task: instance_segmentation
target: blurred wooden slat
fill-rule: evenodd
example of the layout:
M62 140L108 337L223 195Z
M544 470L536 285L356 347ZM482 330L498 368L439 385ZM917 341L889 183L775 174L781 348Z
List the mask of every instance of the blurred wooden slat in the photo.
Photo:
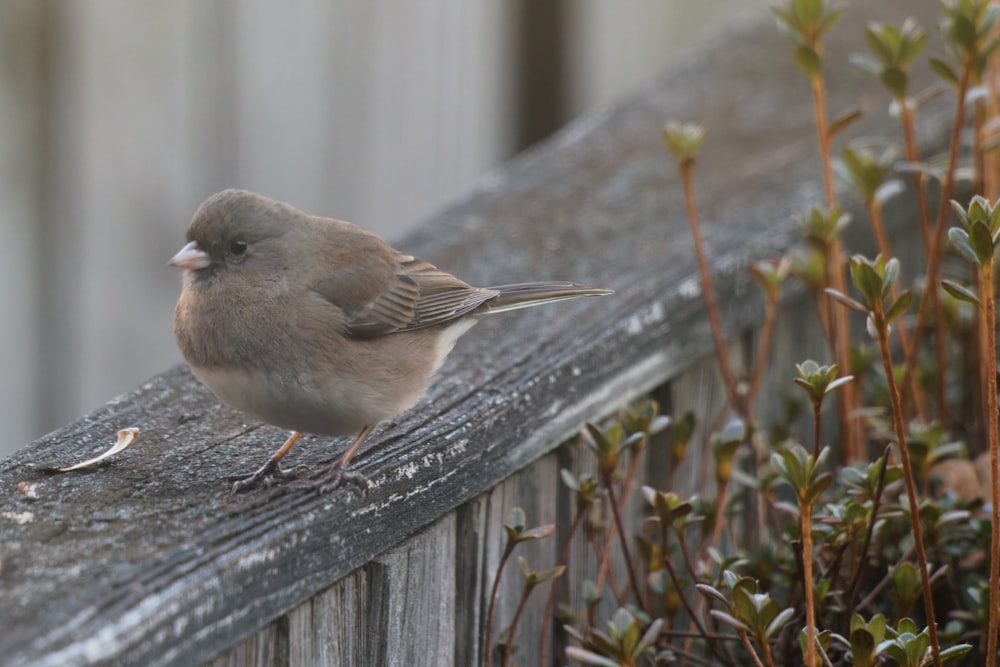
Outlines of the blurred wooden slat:
M231 185L255 189L310 211L346 218L393 237L466 191L480 175L598 101L610 100L663 66L667 53L677 53L707 29L706 6L718 17L732 12L731 2L700 3L617 0L610 16L602 3L549 1L424 0L417 5L386 0L202 1L12 0L0 8L3 38L0 89L0 310L12 314L0 329L0 398L0 420L7 426L1 454L129 389L179 359L169 329L179 277L164 265L180 241L187 220L204 196Z

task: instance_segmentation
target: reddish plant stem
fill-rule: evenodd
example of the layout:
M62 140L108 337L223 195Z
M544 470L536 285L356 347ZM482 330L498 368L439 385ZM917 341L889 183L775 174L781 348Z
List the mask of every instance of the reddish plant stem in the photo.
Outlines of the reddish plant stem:
M904 386L908 386L915 369L916 358L923 329L920 323L926 320L928 309L937 301L936 297L940 271L940 256L950 205L954 175L961 147L960 143L964 124L965 108L965 99L971 75L971 64L967 57L962 64L959 84L956 91L956 111L951 130L949 155L946 170L941 183L941 196L930 246L927 252L927 273L924 284L923 294L916 318L916 326L911 346L904 359ZM935 320L941 329L944 325L935 306ZM943 330L936 331L936 337L942 338Z
M989 443L989 455L991 475L992 530L990 570L990 592L987 656L987 667L995 667L997 659L997 644L1000 631L1000 608L997 598L1000 587L1000 500L1000 441L998 443L996 359L996 339L995 328L996 322L994 285L993 280L993 261L991 258L980 270L980 294L984 309L984 326L986 337L986 368L990 369L987 382L987 410L986 419L988 423Z
M526 586L523 591L508 631L506 649L503 662L503 667L509 667L511 657L513 653L515 630L525 606L528 598L530 596L531 588Z
M606 536L606 539L596 581L599 590L604 578L610 573L610 559L613 542L615 538L615 530L609 530ZM621 502L626 503L631 493L638 462L638 455L633 455L630 460L625 479L622 486L622 493ZM641 592L638 591L635 593L640 596Z
M748 634L744 631L739 631L738 636L746 649L753 659L756 667L764 667L764 665L761 661L758 655L754 649L749 639Z
M629 590L621 590L614 569L608 568L598 574L598 578L595 584L596 591L602 591L604 586L604 578L606 577L608 581L608 586L618 606L624 606ZM596 557L603 563L609 556L610 545L614 542L612 540L602 545L602 539L604 535L595 533L590 536L591 546ZM613 538L614 534L614 527L608 526L608 534Z
M810 78L827 208L833 210L837 205L831 148L832 140L827 119L825 86L821 75L817 73ZM828 300L828 317L835 361L845 374L851 374L849 349L850 341L849 321L845 309L837 308ZM849 462L858 456L856 429L857 425L851 418L851 413L856 403L856 394L852 384L843 387L837 402L839 420L843 431L844 450L841 455ZM832 270L829 274L828 285L842 293L846 293L846 280L841 242L839 236L832 240L827 259L828 265ZM818 43L812 45L818 55L821 49Z
M803 581L806 609L806 631L807 635L806 658L806 664L811 666L816 664L816 628L813 577L813 544L811 532L812 524L812 503L800 507L801 519L803 570Z
M661 563L667 570L669 575L685 609L689 615L698 632L705 641L710 651L727 664L732 664L731 656L725 655L723 645L717 645L710 641L707 631L692 607L682 589L680 580L669 556L667 535L669 530L664 525L661 530L662 557Z
M493 617L499 584L502 572L510 556L513 552L513 549L505 548L500 560L492 587L489 602L487 613L483 654L483 663L485 667L490 667L492 654L492 633Z
M614 520L617 531L630 584L633 590L633 595L640 609L645 609L643 589L640 585L631 556L620 508L618 500L615 494L613 481L609 475L604 475L605 487L608 493L609 501L613 511Z
M732 409L743 418L749 420L745 407L745 402L740 399L737 378L732 366L723 336L711 274L702 241L699 218L693 190L693 160L678 160L678 167L681 177L688 217L703 289L707 313L721 373L726 389L727 397Z
M876 241L878 252L886 259L892 257L890 246L882 223L881 208L872 198L865 202ZM922 423L926 423L926 416L923 404L923 395L915 376L910 376L908 387L918 419ZM900 324L897 329L904 356L908 354L911 341L906 328ZM898 292L897 286L893 285L890 295L894 302ZM938 405L939 418L944 419L940 410L943 406ZM943 381L937 384L943 388ZM935 340L943 338L939 334Z
M905 433L905 427L899 390L894 377L888 339L888 325L876 326L878 342L890 394L894 429L903 465L903 474L909 506L912 531L922 583L923 600L930 638L931 648L935 667L942 667L935 614L926 554L923 539L923 531L919 511L919 507L911 463ZM876 319L881 319L882 313L878 312Z
M547 667L549 654L547 648L549 628L552 618L557 588L556 581L553 581L548 594L545 607L542 630L540 634L540 644L539 663L541 667ZM584 508L578 507L561 549L557 565L567 565L572 541L585 515Z
M867 561L867 555L874 531L882 496L889 456L891 451L890 447L886 446L882 458L882 467L875 496L873 500L872 513L869 520L864 542L859 557L854 566L854 573L849 584L847 597L848 601L847 608L852 609L854 602L857 586L865 569Z
M920 155L916 140L914 116L911 101L903 97L896 100L900 111L900 122L904 137L906 157L913 164L919 163ZM923 174L915 170L912 176L914 191L917 202L921 236L925 251L929 254L933 241ZM930 299L934 315L935 339L943 339L945 332L937 289L924 293L924 299ZM926 420L926 413L923 403L923 396L916 381L910 377L907 387L911 392L918 418L922 421ZM942 374L938 379L935 397L939 418L943 418L948 406L944 400L944 379ZM939 369L943 369L943 348L935 347L935 354ZM909 344L915 347L920 335L915 331L913 341ZM910 350L904 347L904 359L910 359ZM915 330L921 326L921 322L918 318L915 322Z

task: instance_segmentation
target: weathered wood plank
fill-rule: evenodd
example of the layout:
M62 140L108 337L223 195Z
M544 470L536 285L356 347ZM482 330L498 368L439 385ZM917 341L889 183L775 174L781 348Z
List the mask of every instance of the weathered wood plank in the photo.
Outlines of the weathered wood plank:
M355 462L373 483L366 499L348 490L324 496L280 492L230 497L216 479L257 465L281 440L282 434L219 405L184 369L174 369L0 462L0 653L12 665L117 664L191 664L210 659L298 606L288 620L306 612L299 606L325 591L378 585L383 599L405 580L380 580L378 556L545 454L580 426L681 373L711 352L679 189L658 135L665 118L697 118L711 129L698 188L727 333L732 337L760 323L761 303L744 272L751 261L787 247L796 237L788 216L816 198L819 186L807 89L768 23L735 33L617 107L585 119L492 176L474 194L396 245L481 284L533 278L569 278L617 289L615 296L486 320L463 340L419 407L379 430ZM845 66L847 54L861 45L860 27L873 17L927 16L937 3L889 0L853 7L825 51L831 60L831 108L840 109L872 94L874 85ZM482 605L501 518L516 499L502 496L511 482L492 492L504 499L455 522L482 531L473 554L487 565L461 563L471 547L459 543L457 573L483 578L469 592L467 579L456 579L457 599ZM142 428L142 439L130 452L95 472L48 477L32 466L78 460L107 445L115 431L127 425ZM309 436L293 452L293 460L319 468L332 462L344 444ZM942 141L943 116L928 116L922 130L931 148ZM881 114L864 119L855 132L892 132L892 121ZM456 660L475 660L478 639L456 636ZM545 464L528 476L546 473L545 484L556 484L555 465ZM281 650L279 637L260 642L260 651ZM331 606L318 606L324 624L333 623ZM36 500L23 495L21 483L35 484Z

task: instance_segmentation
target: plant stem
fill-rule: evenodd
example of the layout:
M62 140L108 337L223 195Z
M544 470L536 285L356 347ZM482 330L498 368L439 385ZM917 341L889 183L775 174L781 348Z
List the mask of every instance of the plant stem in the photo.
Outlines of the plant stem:
M591 533L590 538L591 546L596 557L601 562L602 566L599 570L595 584L595 588L599 591L603 590L605 577L608 581L608 586L618 606L624 606L626 592L619 591L619 586L614 569L606 566L607 561L610 557L610 552L613 539L607 541L603 546L602 543L603 534ZM612 538L615 534L613 527L609 526L607 535Z
M847 608L851 609L854 605L856 589L866 565L868 552L873 534L883 491L889 456L891 449L887 444L882 456L882 467L875 496L873 500L872 513L868 523L867 531L861 552L855 566L855 570L850 582L847 597L848 601Z
M665 566L684 607L702 638L705 640L707 648L721 660L727 664L731 664L731 656L725 655L723 645L717 645L710 640L708 632L699 619L687 598L682 589L680 580L665 548L664 549L662 563ZM666 545L667 530L664 526L662 542Z
M531 586L525 586L523 591L507 634L507 649L504 654L503 667L509 667L511 657L513 652L515 631L521 615L526 604L528 598L533 589Z
M831 158L831 148L832 140L827 119L825 86L821 74L817 73L810 78L826 202L830 210L837 206L837 200ZM845 374L851 374L849 350L850 340L849 324L846 311L828 302L828 317L835 361ZM855 432L856 426L850 416L855 403L855 393L852 384L843 387L837 404L840 424L843 431L844 446L843 459L849 461L857 457ZM833 271L827 285L842 293L846 293L846 282L840 237L835 237L830 246L827 261ZM820 46L818 42L812 45L816 53L820 54Z
M752 401L759 390L773 337L773 329L777 312L777 299L767 298L765 305L765 315L756 356L753 363L753 370L747 397L748 403Z
M502 572L513 551L512 545L508 545L504 550L499 563L491 591L487 613L485 632L483 663L485 667L490 667L492 650L492 634L493 616L499 583Z
M946 170L941 182L941 191L936 220L930 244L927 251L927 273L924 284L923 297L920 301L912 343L904 359L905 377L904 385L908 385L914 370L922 329L920 323L926 320L927 309L937 302L937 287L939 283L940 264L939 260L949 211L955 171L959 154L962 150L961 141L965 112L965 97L967 93L972 69L969 58L963 59L959 83L956 92L956 111L951 130L949 155ZM942 337L944 324L935 305L935 321L939 327L936 336Z
M746 413L744 403L740 398L737 379L732 367L723 336L710 270L703 246L698 213L693 190L693 160L679 160L678 167L681 177L688 217L692 235L696 257L699 268L707 313L721 373L726 389L731 409L749 422L749 417Z
M546 648L557 588L557 580L553 580L552 584L549 589L544 612L540 643L539 663L540 667L547 667L549 654ZM583 507L578 507L561 549L557 565L568 565L569 551L576 532L581 524L585 513Z
M609 573L612 546L615 536L615 531L611 530L607 534L602 557L600 563L598 570L597 583L598 589L605 576ZM622 491L621 502L626 503L631 493L638 462L638 457L634 451L630 459L625 479L622 485Z
M677 533L679 546L689 575L690 575L693 581L697 581L698 578L690 557L689 551L683 529L674 531Z
M746 632L741 630L738 634L744 646L753 659L756 667L765 667L752 645Z
M916 139L914 116L911 101L905 97L896 99L900 112L900 121L904 138L906 158L912 164L920 163L920 155ZM932 241L928 207L924 182L924 175L918 171L914 171L912 175L914 191L917 201L920 229L925 251L929 251Z
M900 395L894 377L888 339L888 327L884 323L875 327L889 390L893 417L893 424L903 466L903 473L909 505L911 524L921 577L924 606L927 620L933 659L935 667L941 667L940 646L938 639L930 578L928 573L927 558L922 535L923 531L919 511L919 507L905 432ZM877 313L877 320L881 318L881 313Z
M809 667L813 667L816 663L816 632L813 581L813 545L811 533L812 517L812 503L807 503L800 506L801 520L803 567L803 581L806 609L806 628L807 634L806 663Z
M904 137L906 157L911 163L916 164L921 160L916 140L914 116L911 101L905 97L896 99L900 112L900 121ZM923 174L916 170L912 177L915 196L917 201L920 229L925 251L929 254L933 242ZM948 405L944 399L944 347L936 344L935 349L936 364L938 364L939 374L935 396L938 418L944 421ZM930 306L934 314L935 337L943 340L945 332L937 290L924 291L924 298L931 300ZM918 390L918 383L911 377L907 386L912 394L919 420L925 421L922 395ZM904 359L910 359L910 353L904 345ZM919 317L915 322L915 330L922 325ZM915 331L913 347L919 339L919 334Z
M990 571L989 629L987 653L987 667L995 667L997 659L997 643L1000 630L1000 604L998 600L1000 581L1000 500L1000 442L998 442L997 401L995 311L995 299L993 277L993 261L991 257L980 269L980 297L984 306L984 327L986 335L987 405L987 416L989 439L989 455L991 475L992 529Z
M640 609L646 610L643 598L643 590L639 583L628 545L628 541L625 531L619 503L614 490L614 485L610 475L604 475L605 486L609 497L609 501L613 511L613 515L630 583L633 590L633 594Z
M883 257L888 258L892 257L891 250L882 223L881 207L872 199L868 199L865 204L874 234L878 251ZM918 420L922 423L926 423L926 416L923 401L923 396L915 376L911 375L907 386L916 411ZM899 339L905 356L909 354L911 342L907 329L900 324L898 328ZM890 292L890 299L895 300L898 290L894 284ZM944 420L943 406L938 404L938 418ZM943 379L937 384L943 388ZM942 337L936 336L936 340ZM945 366L939 366L942 370Z
M818 459L821 447L821 403L815 402L813 405L813 430L814 440L813 459Z

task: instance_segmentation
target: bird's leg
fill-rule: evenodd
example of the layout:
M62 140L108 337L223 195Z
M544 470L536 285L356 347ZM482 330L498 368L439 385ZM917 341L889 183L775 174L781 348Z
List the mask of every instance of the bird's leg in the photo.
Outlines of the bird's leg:
M367 493L367 479L361 473L348 471L347 467L353 456L376 425L364 425L349 447L327 472L318 478L305 480L295 480L289 484L295 488L316 489L321 493L331 490L347 482L352 482L361 487L363 493Z
M240 475L223 478L224 481L233 482L232 489L233 494L252 487L261 481L269 488L276 478L287 478L293 474L279 467L279 462L288 452L301 436L301 432L293 431L279 450L270 457L264 465L249 475Z

